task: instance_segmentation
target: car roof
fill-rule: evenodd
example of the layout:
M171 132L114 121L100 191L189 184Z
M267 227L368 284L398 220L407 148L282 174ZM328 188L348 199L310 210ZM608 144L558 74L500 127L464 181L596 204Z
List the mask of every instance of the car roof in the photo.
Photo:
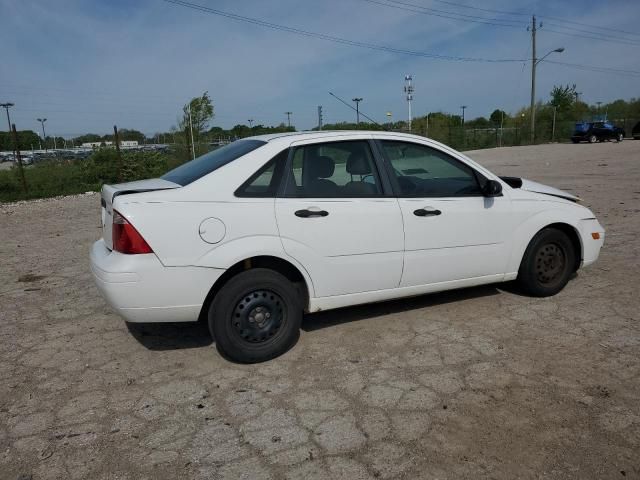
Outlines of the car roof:
M328 139L336 137L356 137L364 135L373 135L377 137L382 138L386 136L391 137L405 137L408 139L420 139L424 141L425 137L400 132L388 131L364 130L323 130L321 131L311 131L289 132L270 134L248 137L248 139L252 139L270 142L277 140L302 141L307 140L327 138Z

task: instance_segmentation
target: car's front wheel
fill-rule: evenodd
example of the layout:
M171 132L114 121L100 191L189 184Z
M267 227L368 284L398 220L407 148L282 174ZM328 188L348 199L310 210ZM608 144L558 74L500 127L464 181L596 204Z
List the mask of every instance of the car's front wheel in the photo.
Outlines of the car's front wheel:
M253 363L265 361L281 355L294 345L299 337L299 332L303 314L302 306L295 286L286 277L272 270L258 268L245 271L230 279L215 296L209 307L208 316L209 329L219 350L230 359L244 363Z
M528 246L523 257L518 274L517 281L524 291L532 296L545 297L555 295L564 288L573 272L576 261L576 253L571 241L565 233L555 228L546 228L537 233Z
M623 141L624 137L625 136L621 133L618 133L616 137L617 142L619 142Z
M596 135L592 134L593 135L590 135L588 139L589 143L596 143L598 139Z

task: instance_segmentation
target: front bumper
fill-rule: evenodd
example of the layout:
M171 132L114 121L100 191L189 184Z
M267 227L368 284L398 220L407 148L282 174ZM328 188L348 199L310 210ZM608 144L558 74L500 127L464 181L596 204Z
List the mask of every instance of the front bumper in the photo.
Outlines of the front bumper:
M93 244L90 255L91 268L96 286L109 305L128 322L174 322L197 321L204 301L209 291L217 279L225 272L221 269L198 267L165 267L155 254L128 255L109 250L102 239Z
M594 218L592 219L584 219L579 222L579 227L583 250L582 266L584 267L593 264L598 259L600 251L604 243L605 237L605 228ZM593 233L597 233L600 237L598 239L594 239L592 235Z

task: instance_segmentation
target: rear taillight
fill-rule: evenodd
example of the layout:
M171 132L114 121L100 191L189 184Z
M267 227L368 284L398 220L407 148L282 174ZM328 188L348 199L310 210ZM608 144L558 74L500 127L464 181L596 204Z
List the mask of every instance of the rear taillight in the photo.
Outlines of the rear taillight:
M118 212L113 210L112 238L113 242L113 249L121 253L128 254L143 254L152 253L154 252L137 230Z

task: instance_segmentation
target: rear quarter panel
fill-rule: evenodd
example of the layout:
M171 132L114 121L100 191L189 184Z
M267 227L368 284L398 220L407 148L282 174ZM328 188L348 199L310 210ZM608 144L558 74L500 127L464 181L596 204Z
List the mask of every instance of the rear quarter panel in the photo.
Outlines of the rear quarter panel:
M145 239L165 266L200 266L227 268L234 259L251 252L250 256L266 252L283 254L275 218L273 198L236 198L234 192L241 184L269 160L283 149L281 143L270 143L186 186L178 189L117 196L113 206L132 223ZM204 219L219 218L225 226L225 236L217 243L207 243L200 237L199 228Z

